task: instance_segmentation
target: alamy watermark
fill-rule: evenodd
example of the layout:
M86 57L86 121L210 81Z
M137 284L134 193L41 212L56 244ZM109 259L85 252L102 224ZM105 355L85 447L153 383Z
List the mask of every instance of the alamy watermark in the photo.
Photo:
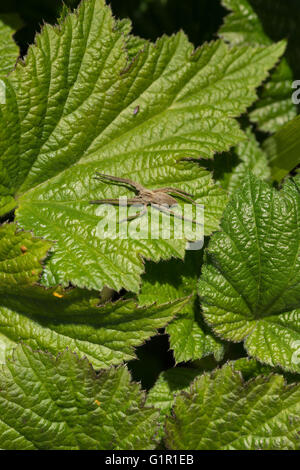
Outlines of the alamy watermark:
M0 80L0 104L6 104L6 85L4 81L2 80Z
M187 240L187 250L198 250L203 247L204 237L204 206L199 204L186 204L169 206L165 204L160 205L154 204L150 204L146 206L143 204L127 204L127 197L120 197L118 205L109 203L97 206L96 214L100 219L97 225L95 236L101 240L108 239L112 240L117 239L154 240Z
M292 94L292 100L293 104L297 105L300 104L300 80L295 80L292 84L292 88L297 90Z
M293 351L291 362L296 365L298 365L300 362L300 340L296 340L292 342L291 346L294 352Z

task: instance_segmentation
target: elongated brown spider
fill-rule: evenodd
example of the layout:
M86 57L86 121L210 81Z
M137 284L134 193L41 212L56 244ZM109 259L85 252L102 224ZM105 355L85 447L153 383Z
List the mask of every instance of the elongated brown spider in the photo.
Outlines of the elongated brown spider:
M181 198L186 200L195 205L198 204L192 199L192 195L180 189L169 187L160 188L152 190L145 188L140 184L126 178L122 178L108 175L97 172L97 176L94 178L102 181L111 182L116 184L120 183L122 185L128 186L137 193L135 197L126 200L126 205L142 205L144 209L133 216L127 218L126 220L131 220L135 218L140 217L147 212L147 206L150 205L158 210L172 215L183 220L189 220L169 209L169 206L173 206L178 204L177 200L168 193L176 195ZM122 205L122 200L117 198L113 199L103 199L90 201L91 204L105 204ZM194 220L192 220L193 223L198 223Z

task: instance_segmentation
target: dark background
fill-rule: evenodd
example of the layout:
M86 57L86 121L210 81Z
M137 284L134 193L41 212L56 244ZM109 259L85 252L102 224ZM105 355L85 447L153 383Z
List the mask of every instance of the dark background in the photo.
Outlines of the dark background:
M218 0L106 0L110 4L115 15L120 18L130 17L132 21L134 34L154 41L158 37L165 33L170 34L182 28L196 47L206 41L214 39L224 17L227 13ZM300 0L250 0L251 4L260 17L266 32L273 40L288 38L287 59L293 70L295 79L300 79ZM21 18L23 25L15 35L15 40L19 44L22 57L26 54L27 48L34 40L34 36L41 28L44 22L55 24L61 13L63 6L62 0L10 0L6 2L2 1L0 8L0 14L11 13L17 13ZM134 379L141 381L144 388L150 388L161 371L174 366L173 353L169 350L168 337L162 332L137 350L139 360L132 361L129 365ZM245 354L242 346L233 344L228 347L225 359L231 359ZM191 367L213 368L214 364L212 359L208 358L189 365ZM65 0L65 4L72 9L77 7L80 0Z

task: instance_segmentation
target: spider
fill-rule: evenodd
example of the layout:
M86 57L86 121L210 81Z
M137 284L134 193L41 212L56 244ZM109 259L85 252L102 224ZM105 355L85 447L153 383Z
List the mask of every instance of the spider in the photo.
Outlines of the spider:
M169 192L181 198L186 200L195 205L198 204L192 199L192 195L182 190L175 188L167 187L151 190L144 187L140 184L129 179L104 174L97 172L95 178L101 181L111 182L116 184L120 183L121 185L128 186L137 193L135 197L126 200L126 205L140 205L144 206L142 211L139 212L134 215L127 218L126 220L131 220L135 218L143 216L147 211L147 206L150 205L158 210L172 215L183 220L189 220L168 208L168 206L173 206L178 204L176 199L169 194ZM91 204L105 204L122 205L122 201L117 198L113 199L103 199L90 201ZM196 220L192 220L192 222L197 224Z

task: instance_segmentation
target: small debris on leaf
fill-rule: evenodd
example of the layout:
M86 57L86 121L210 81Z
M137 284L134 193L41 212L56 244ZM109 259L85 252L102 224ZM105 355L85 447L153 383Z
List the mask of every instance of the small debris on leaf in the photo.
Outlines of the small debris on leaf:
M63 295L58 293L59 292L54 292L53 295L54 296L58 298L63 298L64 296Z

